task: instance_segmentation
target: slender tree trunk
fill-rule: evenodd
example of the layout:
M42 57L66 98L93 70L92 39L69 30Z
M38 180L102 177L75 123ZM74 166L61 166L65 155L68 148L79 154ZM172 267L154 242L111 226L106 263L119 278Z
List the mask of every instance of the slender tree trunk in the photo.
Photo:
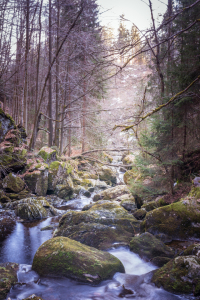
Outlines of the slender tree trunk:
M49 114L49 139L48 144L50 148L53 144L53 129L52 112L52 74L51 70L52 54L52 20L51 22L52 17L52 13L51 0L49 0L49 102L48 106Z
M26 42L25 59L25 72L24 89L23 102L22 106L23 111L22 124L24 124L25 129L27 132L27 104L28 86L28 63L29 45L29 31L30 21L29 23L30 15L30 0L26 0L26 5L27 3L26 10Z
M56 120L59 120L59 84L60 68L59 64L60 64L59 60L59 56L57 56L56 63ZM57 0L57 50L58 52L60 41L60 0ZM60 124L59 122L55 122L55 144L59 149L59 130Z
M40 64L40 60L41 44L41 36L42 28L41 17L43 2L43 0L41 0L39 15L39 20L38 18L39 26L39 37L37 51L37 63L36 84L36 95L35 108L35 112L37 111L38 101L39 85L39 78Z

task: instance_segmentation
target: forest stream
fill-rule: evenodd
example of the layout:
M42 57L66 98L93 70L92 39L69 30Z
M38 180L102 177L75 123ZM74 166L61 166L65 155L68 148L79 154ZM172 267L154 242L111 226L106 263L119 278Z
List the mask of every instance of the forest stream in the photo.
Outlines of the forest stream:
M116 248L117 242L109 252L118 258L123 264L125 268L125 274L120 273L116 273L112 279L104 281L98 285L94 286L77 282L73 280L65 278L50 278L40 277L36 272L31 270L31 266L35 253L40 245L52 237L52 230L40 230L49 225L58 225L58 217L52 217L41 221L34 221L25 223L17 222L13 231L0 245L0 263L9 261L19 263L20 265L18 273L18 283L10 291L6 299L17 300L21 300L33 294L41 297L45 300L59 300L63 299L70 300L98 300L103 299L108 300L125 298L132 299L154 300L163 299L161 300L195 299L191 296L183 296L174 295L154 286L150 281L151 277L151 272L157 268L152 264L141 259L138 255L133 253L126 247L122 247ZM87 204L92 203L93 192L92 196L88 198L82 195L75 199L67 202L68 207L72 207L75 210L81 210ZM122 183L123 177L123 173L118 170L118 183ZM64 209L63 206L59 208Z

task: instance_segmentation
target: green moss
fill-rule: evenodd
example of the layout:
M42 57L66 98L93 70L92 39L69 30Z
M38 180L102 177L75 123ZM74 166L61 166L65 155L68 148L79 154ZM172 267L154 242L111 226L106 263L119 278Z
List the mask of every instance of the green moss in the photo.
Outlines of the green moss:
M188 196L191 197L196 197L194 198L199 199L200 197L200 187L193 187L190 192Z
M53 171L55 170L58 171L59 167L61 164L59 161L55 161L51 163L49 167L50 170Z

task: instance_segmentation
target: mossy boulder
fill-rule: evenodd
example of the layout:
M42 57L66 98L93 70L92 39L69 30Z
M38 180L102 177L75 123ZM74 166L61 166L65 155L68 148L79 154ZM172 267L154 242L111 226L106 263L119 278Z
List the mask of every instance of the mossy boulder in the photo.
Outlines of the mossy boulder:
M15 128L15 124L14 121L11 116L7 114L0 108L0 144L4 139L4 138L8 131Z
M77 180L76 183L79 182L80 184L81 180L78 177L78 175L76 176L72 165L68 162L63 162L55 161L50 164L49 168L48 183L48 191L52 191L61 198L65 199L68 195L72 194L74 189L74 185L73 181L72 176L76 177Z
M7 263L1 263L0 266L0 300L5 300L7 295L9 292L12 286L18 282L17 273L19 266L18 264L9 262Z
M73 194L74 186L72 180L70 176L68 176L65 182L65 184L60 184L56 185L55 189L55 193L59 198L68 200L68 196L72 195Z
M15 208L16 215L20 217L22 219L29 220L42 219L47 217L57 215L57 210L52 206L43 197L39 197L37 198L29 198L25 199L15 202L13 202L13 208Z
M55 149L53 149L49 147L43 147L43 149L42 147L38 153L38 156L42 157L47 164L48 162L48 164L52 162L57 160L57 150Z
M9 173L3 180L3 188L8 192L12 192L17 193L21 192L24 188L25 186L25 182L18 176L12 173Z
M119 247L120 246L129 246L130 241L133 235L132 233L128 232L117 225L113 226L106 225L98 223L88 223L82 222L76 225L74 224L70 226L62 227L62 229L59 228L55 231L54 236L64 236L69 238L80 242L83 244L96 248L100 250L107 250L112 248L115 246Z
M130 214L117 203L110 202L104 201L99 201L88 210L79 212L74 211L70 211L65 214L61 219L58 227L55 233L55 236L69 236L71 227L71 232L75 232L73 237L77 236L77 239L81 238L81 234L83 236L83 239L79 241L87 240L90 244L93 243L92 239L90 239L89 235L92 236L91 231L91 226L84 224L99 224L108 226L110 227L104 237L104 232L106 232L106 227L97 226L98 230L93 234L97 236L99 231L99 237L101 236L99 243L102 246L98 246L98 241L95 247L108 248L107 244L111 245L115 242L123 242L128 240L132 236L139 231L139 222ZM81 230L85 227L90 231L88 234L86 230L82 234ZM116 234L114 233L119 233L119 238L115 240ZM123 238L123 235L127 237L125 241ZM107 241L109 235L111 239ZM110 230L112 228L116 232ZM103 244L107 245L104 247Z
M192 256L181 256L177 257L166 264L160 269L156 270L152 278L152 282L158 287L162 287L166 290L173 293L188 294L194 294L195 296L200 295L200 258L190 255Z
M23 169L25 166L27 162L27 150L22 147L14 147L10 142L6 143L7 142L2 142L0 145L0 166L1 164L0 172L4 174L6 174L8 170L11 172L17 172Z
M65 237L57 237L47 241L39 247L34 257L33 262L32 269L39 273L39 275L44 276L54 276L71 278L82 282L86 282L95 284L107 279L112 278L115 273L118 272L125 273L124 268L121 262L114 256L107 252L103 252L91 247L89 247L78 242Z
M125 156L122 161L124 165L133 165L135 160L135 156L131 154L129 154Z
M139 254L141 258L148 259L146 260L151 260L156 257L164 257L173 258L175 253L174 252L171 248L167 246L162 242L156 238L151 234L147 232L137 236L133 237L130 243L130 250L135 253Z
M103 167L100 167L97 173L97 174L99 177L99 179L108 183L116 184L117 180L117 176L116 172L112 169L106 166L101 166Z
M145 231L147 231L155 235L164 234L171 238L175 240L187 240L189 236L191 238L200 239L200 228L199 224L200 220L200 204L195 198L186 199L166 206L155 209L146 214L146 218L142 225Z
M32 193L37 195L38 196L45 196L47 192L48 186L48 173L49 173L48 169L48 165L43 163L38 168L38 169L32 172L26 172L23 176L25 182L28 187Z
M119 197L121 197L123 195L130 195L130 192L127 186L125 185L117 185L117 186L110 188L107 189L97 194L93 197L93 201L97 201L101 199L104 200L115 200L117 197L119 202L120 201Z

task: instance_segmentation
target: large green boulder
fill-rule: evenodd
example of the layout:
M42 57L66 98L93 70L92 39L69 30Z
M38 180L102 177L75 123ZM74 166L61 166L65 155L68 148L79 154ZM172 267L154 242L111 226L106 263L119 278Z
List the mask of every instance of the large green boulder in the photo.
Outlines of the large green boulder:
M89 210L85 211L69 211L61 218L58 229L57 234L60 232L60 235L64 235L65 228L82 223L82 222L87 223L96 223L105 225L110 226L114 226L118 225L120 228L132 233L133 234L138 231L140 223L130 214L117 203L108 202L100 203L97 202L96 205L92 206Z
M24 188L25 186L25 182L18 176L12 173L8 173L10 174L6 176L3 180L3 188L8 192L12 192L17 193L21 192Z
M4 138L8 131L15 128L15 124L13 119L12 119L10 115L6 114L0 107L0 144L4 139Z
M130 243L130 250L135 253L139 254L141 258L151 260L156 257L164 257L173 258L175 253L174 252L170 247L166 246L163 242L159 240L151 234L147 232L137 236L133 237Z
M189 256L179 256L172 260L166 264L160 269L156 270L152 278L152 282L158 287L162 287L166 290L173 293L188 294L194 294L195 296L200 295L200 259L196 256L193 255Z
M143 221L142 228L147 231L155 235L164 234L174 240L188 240L186 239L191 238L200 239L200 228L199 224L200 220L200 204L197 199L191 198L185 199L185 200L162 207L155 209L147 213L145 221Z
M54 236L64 236L69 238L80 242L83 244L96 248L100 250L106 250L110 249L115 246L119 247L120 246L129 246L130 241L133 235L132 233L128 232L117 225L113 226L106 225L98 223L90 223L82 222L78 224L70 226L62 227L62 229L59 228L55 231Z
M67 212L60 220L59 225L54 234L54 236L66 236L81 242L87 245L95 247L102 250L108 249L116 245L118 246L123 245L128 245L132 236L139 231L139 222L130 214L117 203L110 202L104 201L100 201L93 205L87 210L81 211L83 212L71 211Z
M12 286L18 282L17 273L19 266L18 264L9 262L10 263L1 263L0 266L0 300L5 300L7 295L9 292Z
M107 252L103 252L91 247L89 247L78 242L65 237L57 237L47 241L39 247L34 257L32 268L42 276L55 276L71 278L79 281L91 283L95 284L107 279L112 278L115 273L118 272L125 273L124 268L121 262L114 256Z

